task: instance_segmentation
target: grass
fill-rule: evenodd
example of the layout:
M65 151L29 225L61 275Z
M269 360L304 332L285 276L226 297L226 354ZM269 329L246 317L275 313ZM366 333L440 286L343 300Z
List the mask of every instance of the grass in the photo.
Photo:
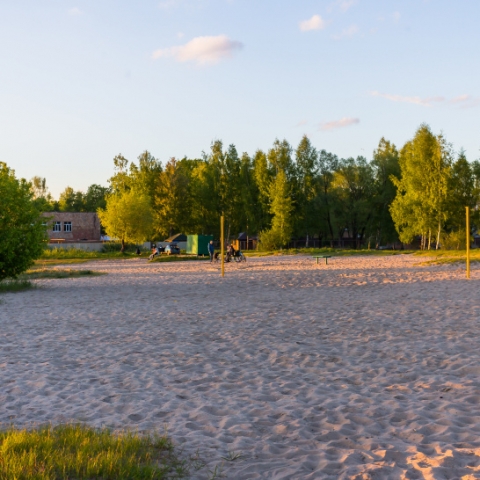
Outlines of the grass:
M73 425L49 426L28 430L22 430L13 428L0 432L0 479L45 480L73 479L77 480L96 479L106 480L123 479L149 479L184 478L188 472L188 465L175 454L173 445L167 436L152 434L141 435L131 432L114 433L107 429L94 429L87 426Z
M58 269L48 268L34 268L22 274L16 279L6 280L0 282L0 293L17 292L27 290L36 287L30 280L45 279L50 279L73 278L89 276L95 276L104 275L107 273L90 270Z
M419 262L418 265L430 265L435 264L439 265L444 264L450 264L465 263L466 259L466 250L424 250L422 251L416 251L414 256L423 257L430 257L430 259L422 262ZM480 262L480 249L478 248L470 250L470 258L472 263Z
M4 293L17 292L26 290L36 287L29 280L23 279L15 279L11 280L5 280L0 282L0 293Z
M299 254L310 255L315 255L330 254L333 256L347 256L360 255L383 256L387 256L405 254L413 253L413 251L407 250L391 250L359 249L357 250L351 249L319 248L304 248L300 249L287 249L271 251L242 251L247 257L260 257L274 255L295 255Z
M18 278L23 279L45 279L72 278L88 276L95 276L104 275L107 273L88 270L61 269L32 269L23 274Z
M89 259L70 258L68 259L59 259L52 258L48 259L44 259L36 260L33 269L38 268L46 268L46 266L50 266L70 264L78 264L85 263L89 261Z
M68 260L77 259L89 260L92 259L131 258L148 257L149 252L142 252L140 256L133 252L126 252L122 253L119 251L102 252L92 251L88 251L81 249L77 249L73 248L69 249L59 248L54 248L52 249L45 249L40 258L41 261L56 260L63 259L61 260L70 259Z

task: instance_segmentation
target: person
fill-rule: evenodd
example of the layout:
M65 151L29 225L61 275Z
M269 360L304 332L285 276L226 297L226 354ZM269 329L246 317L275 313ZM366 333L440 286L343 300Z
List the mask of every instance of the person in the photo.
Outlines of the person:
M231 259L234 255L235 251L232 245L230 244L227 245L226 257L225 261L228 262L230 262Z
M136 251L136 255L141 255L141 252L139 247L137 245Z
M214 249L213 240L211 240L208 245L208 250L210 257L210 263L212 263L214 258Z
M151 255L149 256L149 260L153 260L154 257L159 254L159 252L158 247L154 246L153 246Z

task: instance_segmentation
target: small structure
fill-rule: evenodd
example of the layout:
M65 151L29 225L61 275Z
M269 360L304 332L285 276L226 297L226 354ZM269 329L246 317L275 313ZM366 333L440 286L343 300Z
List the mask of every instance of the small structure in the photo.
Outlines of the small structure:
M204 255L209 255L208 249L208 245L211 240L213 240L213 235L187 235L187 245L186 252L187 254Z
M187 242L187 235L179 233L178 233L164 240L164 242L172 243Z
M244 232L239 234L237 239L232 242L233 247L237 250L243 250L241 251L250 250L254 250L257 248L258 238L257 236L248 236L248 234Z
M65 248L79 248L87 250L101 250L102 246L101 237L101 231L99 218L95 212L45 212L41 214L45 219L49 241L48 248L60 247Z
M46 212L41 215L46 219L48 237L51 243L77 242L86 241L92 241L99 242L101 235L100 222L96 213L92 212Z

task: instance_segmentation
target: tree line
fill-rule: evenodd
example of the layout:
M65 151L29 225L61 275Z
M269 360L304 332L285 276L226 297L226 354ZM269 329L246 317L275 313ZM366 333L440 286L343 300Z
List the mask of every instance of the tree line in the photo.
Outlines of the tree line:
M92 184L84 194L67 187L56 202L49 195L43 178L35 177L31 183L36 201L45 210L74 211L98 211L103 226L108 234L124 241L141 242L147 239L162 239L176 233L212 234L219 239L219 217L223 213L225 217L226 238L237 236L239 231L258 236L263 249L283 248L293 239L300 239L306 247L315 245L328 246L347 245L356 248L363 246L379 247L399 240L407 245L418 237L422 248L457 247L465 241L464 227L465 205L474 209L472 225L478 223L476 208L480 193L480 161L468 162L464 150L456 154L443 136L433 134L428 125L422 124L411 139L400 149L386 139L381 139L370 160L363 156L340 158L335 154L315 148L305 135L294 149L286 140L275 140L270 149L240 154L233 143L227 147L219 140L212 142L210 150L197 159L173 158L163 164L146 150L133 163L120 154L113 159L114 171L107 187Z

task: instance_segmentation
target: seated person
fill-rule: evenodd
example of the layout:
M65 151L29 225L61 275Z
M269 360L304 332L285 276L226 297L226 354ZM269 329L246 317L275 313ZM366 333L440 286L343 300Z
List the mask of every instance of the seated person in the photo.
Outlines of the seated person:
M153 260L153 258L157 255L159 255L159 251L158 247L153 247L152 250L152 252L150 256L149 255L149 260Z

